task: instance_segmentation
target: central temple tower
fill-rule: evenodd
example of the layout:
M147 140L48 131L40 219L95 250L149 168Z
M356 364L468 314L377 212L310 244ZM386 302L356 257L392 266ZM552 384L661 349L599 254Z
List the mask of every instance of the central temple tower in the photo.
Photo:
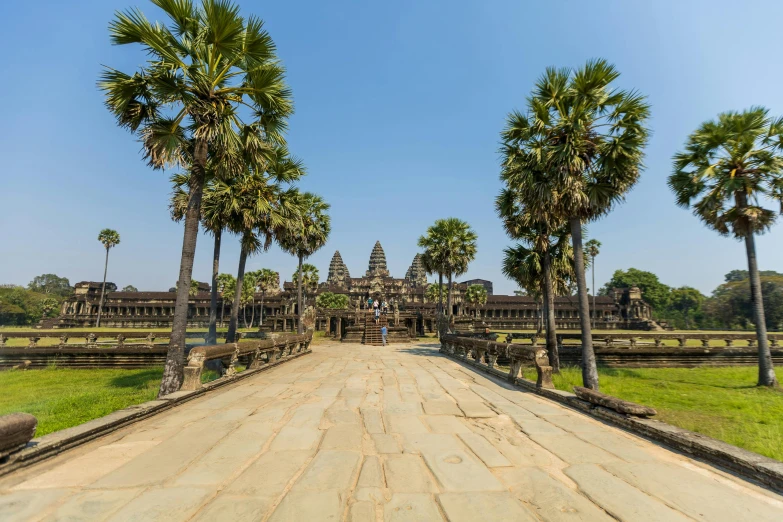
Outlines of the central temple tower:
M386 260L385 254L379 241L376 242L371 253L367 272L366 273L366 277L389 277L389 273Z

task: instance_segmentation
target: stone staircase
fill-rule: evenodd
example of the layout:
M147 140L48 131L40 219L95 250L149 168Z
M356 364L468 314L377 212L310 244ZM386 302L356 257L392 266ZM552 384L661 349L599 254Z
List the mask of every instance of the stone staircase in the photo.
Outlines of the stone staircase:
M381 328L384 326L388 326L388 320L387 315L381 313L377 325L375 321L374 311L369 311L365 316L365 324L363 344L377 346L382 346Z

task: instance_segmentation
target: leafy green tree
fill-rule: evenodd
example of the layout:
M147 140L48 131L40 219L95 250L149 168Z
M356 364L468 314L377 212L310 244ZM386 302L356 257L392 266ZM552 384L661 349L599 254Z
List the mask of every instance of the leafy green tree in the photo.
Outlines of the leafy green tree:
M706 319L713 322L716 327L728 329L746 329L754 327L754 314L750 283L748 279L727 282L718 286L713 292L711 297L706 299L702 307L703 313ZM763 303L765 312L766 327L770 329L783 329L783 275L765 275L760 277L761 282Z
M749 280L750 276L748 270L733 270L725 275L725 282L736 282L740 281ZM775 271L759 271L759 277L772 276L783 276L783 274Z
M426 235L419 238L418 244L425 249L424 257L425 270L429 263L429 258L436 260L435 264L441 267L442 273L448 276L448 293L447 302L448 316L450 325L453 317L453 277L466 273L470 262L475 258L477 236L468 223L455 218L437 219L435 224L428 228Z
M592 311L593 323L592 325L594 329L597 313L596 305L595 278L595 259L600 253L601 242L595 239L591 239L585 243L585 253L590 257L590 261L592 277L592 288L593 302Z
M689 330L689 316L692 311L698 310L704 301L705 296L695 288L685 286L671 290L670 297L670 306L675 309L683 313L685 324L685 328Z
M20 286L8 285L0 287L0 325L30 325L38 323L43 318L57 316L62 302L65 298L54 293L43 293L26 289Z
M535 204L568 221L571 229L581 326L583 363L582 368L584 386L598 390L598 374L593 350L581 226L606 214L637 182L642 166L643 150L649 137L645 125L649 115L649 107L644 97L635 91L622 91L613 86L620 73L604 60L592 60L578 70L549 68L537 82L529 99L526 113L515 112L511 115L503 137L504 145L521 151L506 179L512 187L532 191L538 195Z
M131 285L126 285L126 286L122 288L122 292L138 292L138 290L135 286Z
M223 273L218 275L217 280L217 288L222 300L220 325L222 327L224 323L224 319L225 303L233 303L236 290L236 280L232 274Z
M114 247L120 243L120 235L114 230L106 228L100 231L98 238L99 242L103 245L106 251L105 263L103 281L100 300L96 322L96 327L100 327L100 321L105 298L106 282L108 263L109 253L110 249Z
M483 285L471 285L466 289L465 300L476 308L475 313L475 317L478 317L478 307L486 304L488 296L486 289Z
M705 122L689 136L684 151L674 155L674 169L667 182L675 194L677 204L685 208L693 208L693 212L704 224L725 236L731 235L745 243L759 354L759 386L778 386L768 342L762 287L757 262L755 235L767 232L778 218L778 210L763 207L765 199L783 205L783 118L771 118L766 108L754 107L742 112L727 112L720 114L716 120Z
M242 124L240 110L256 119L251 126L269 143L282 143L287 116L293 111L290 92L284 81L284 72L275 54L274 44L257 16L242 17L238 6L226 0L202 0L199 5L183 0L152 0L170 18L170 25L149 22L138 9L118 13L110 26L111 42L118 45L139 43L149 58L146 65L133 75L106 67L99 84L106 95L106 104L121 126L136 134L142 143L145 157L154 169L183 163L187 165L190 175L178 288L169 352L159 394L164 395L178 390L183 380L185 337L187 323L188 295L201 213L201 203L209 157L222 157L215 165L233 174L235 164L243 161L234 137Z
M348 307L349 301L348 297L343 294L337 294L330 292L322 292L316 299L316 304L319 308L330 309L345 309Z
M433 284L429 284L425 292L425 298L427 301L436 303L442 299L442 295L447 292L447 287L444 285L435 283Z
M61 277L54 274L42 274L44 275L36 276L28 285L28 289L35 292L46 294L54 294L62 297L69 296L73 290L67 278Z
M306 192L299 194L299 200L296 206L300 209L297 217L288 221L287 226L283 227L277 237L278 243L284 251L298 258L298 272L294 274L297 285L297 301L298 313L297 330L300 335L304 332L302 319L304 315L303 286L305 290L313 283L317 284L317 269L313 266L308 264L310 274L305 274L303 261L315 253L326 244L331 230L330 217L327 213L330 207L320 196Z
M657 312L662 312L669 306L670 298L671 288L660 282L659 277L651 272L641 270L634 268L630 268L627 270L616 270L611 278L604 286L599 293L602 295L610 295L612 288L630 288L636 286L642 291L642 298Z

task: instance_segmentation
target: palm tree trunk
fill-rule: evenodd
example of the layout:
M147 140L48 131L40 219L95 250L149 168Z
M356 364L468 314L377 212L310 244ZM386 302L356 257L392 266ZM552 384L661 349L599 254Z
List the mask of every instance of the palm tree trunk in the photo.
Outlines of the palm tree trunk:
M195 145L192 169L190 180L188 208L185 214L185 223L176 301L169 347L167 354L165 367L158 395L162 396L178 391L184 379L184 358L189 302L189 294L200 219L200 209L205 179L205 169L208 145L206 139L198 139Z
M248 328L252 328L253 327L255 312L255 305L254 300L251 300L251 316L250 323L248 327Z
M207 344L217 344L217 336L216 332L217 324L217 296L218 292L217 288L218 284L217 280L219 269L220 248L221 242L222 230L216 230L214 240L213 260L212 281L209 324L209 328Z
M754 320L756 328L759 358L759 369L758 386L779 387L774 369L768 342L760 278L757 262L754 235L750 232L745 238L751 289Z
M265 290L263 290L261 299L260 304L260 312L259 323L259 327L263 326L264 310L264 306Z
M243 307L243 317L244 327L248 329L248 325L246 313L247 305L246 305L244 306Z
M582 349L582 369L583 383L585 387L595 390L599 390L599 381L595 354L593 349L588 290L586 282L581 223L580 218L571 218L569 222L571 231L574 255L575 273L577 281L578 297L578 306L580 318Z
M592 299L593 303L592 310L592 328L595 329L596 319L596 307L595 302L596 304L595 291L595 256L592 256L591 270L592 274Z
M243 243L240 254L236 285L237 283L233 304L231 310L231 316L226 341L227 343L234 342L238 324L238 317L241 299L241 289L242 289L247 253Z
M451 272L448 275L448 287L447 308L448 312L447 315L449 320L448 323L449 327L451 327L453 316L453 285L452 280L453 276Z
M442 315L443 311L443 297L442 293L443 283L443 276L442 272L437 273L439 277L438 298L438 306L437 313Z
M298 256L298 277L297 294L298 314L298 318L297 333L302 335L303 331L303 325L302 321L303 313L303 301L302 297L303 275L302 273L303 269L303 257L300 253Z
M96 323L96 327L100 327L100 322L102 310L104 304L105 294L105 290L107 274L108 261L109 253L109 248L106 248L106 254L103 281L101 295L99 303L99 307L98 312Z
M221 298L221 319L220 324L221 328L222 328L224 324L224 320L225 304L226 304L222 299L222 295Z
M555 299L553 288L551 269L551 253L548 248L544 253L542 261L542 268L544 276L544 294L546 302L547 321L546 336L546 343L549 363L555 373L559 373L560 369L556 332L555 311L554 303Z

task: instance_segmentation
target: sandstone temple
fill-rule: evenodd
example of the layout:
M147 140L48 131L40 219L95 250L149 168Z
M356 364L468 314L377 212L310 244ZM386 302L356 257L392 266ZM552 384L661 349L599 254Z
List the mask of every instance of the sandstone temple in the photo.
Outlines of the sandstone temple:
M333 256L328 269L326 281L306 290L305 322L309 327L324 331L346 342L364 342L370 312L366 310L368 298L389 302L389 311L383 321L388 324L391 338L400 340L412 338L436 330L436 303L427 299L426 291L429 284L420 254L415 255L403 278L394 278L388 270L385 253L379 241L372 248L366 272L360 277L352 277L338 250ZM474 306L464 301L463 296L468 286L467 282L454 284L453 312L456 329L535 329L543 312L540 303L528 296L489 295L486 305ZM168 327L172 321L176 296L174 292L117 292L115 284L107 283L107 294L102 315L102 324L108 327ZM639 288L615 289L612 295L595 297L595 327L603 329L648 329L652 326L650 306L644 301ZM263 311L263 329L282 331L294 329L298 315L295 284L286 281L281 287L256 297L239 316L254 316L257 322ZM82 282L75 285L74 296L62 304L61 313L52 326L64 328L90 326L95 323L100 299L101 282ZM556 297L555 310L558 329L579 329L578 303L575 296ZM210 300L209 286L201 284L197 294L190 298L189 326L203 327L208 325ZM322 309L315 306L317 296L324 292L346 295L349 306L345 309ZM218 319L229 320L231 303L219 301ZM468 283L477 283L492 289L491 282L484 280L472 280Z

